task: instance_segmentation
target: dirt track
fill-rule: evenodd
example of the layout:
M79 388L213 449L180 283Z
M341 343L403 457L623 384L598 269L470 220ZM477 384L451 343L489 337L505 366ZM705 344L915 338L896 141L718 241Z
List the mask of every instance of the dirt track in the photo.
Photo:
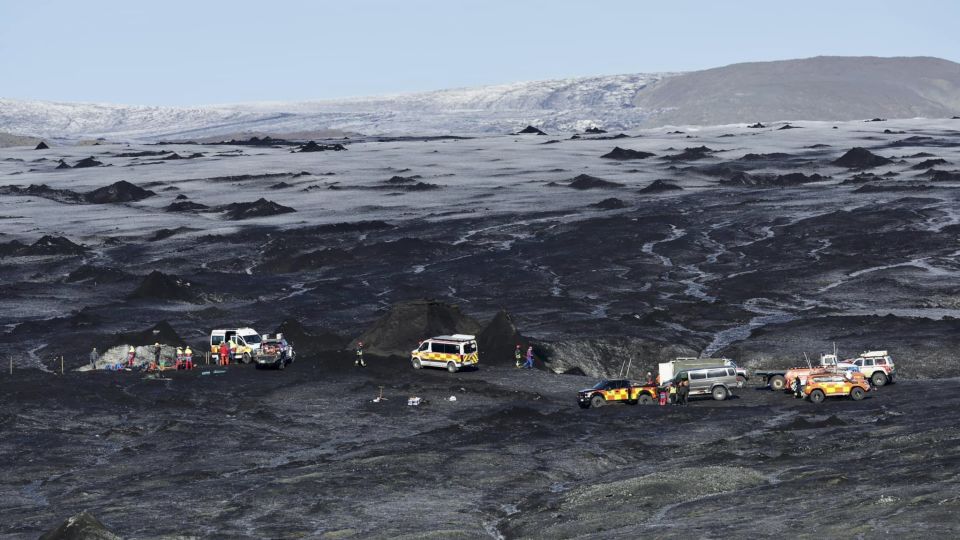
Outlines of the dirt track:
M522 537L710 537L795 535L815 537L906 536L951 537L960 534L960 443L955 417L960 380L902 381L859 403L839 399L817 406L772 391L747 388L729 402L697 400L685 408L617 405L583 411L576 406L574 391L593 382L590 378L491 367L453 375L440 370L413 371L402 361L372 360L368 370L354 370L347 357L297 362L283 373L231 366L226 374L170 373L167 381L144 380L140 374L114 373L51 375L26 370L0 377L0 457L6 465L0 487L0 538L36 537L67 516L86 509L123 537L142 538L187 535L215 538L371 537L449 538ZM411 394L430 400L419 408L405 405ZM372 403L382 384L387 402Z

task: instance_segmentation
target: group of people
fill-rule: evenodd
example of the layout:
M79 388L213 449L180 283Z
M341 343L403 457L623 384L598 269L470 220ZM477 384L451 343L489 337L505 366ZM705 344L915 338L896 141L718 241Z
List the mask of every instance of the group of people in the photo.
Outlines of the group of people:
M514 352L515 360L515 364L517 368L530 369L534 369L534 359L533 348L532 346L528 346L525 357L523 356L521 345L517 344Z
M193 350L188 346L186 347L177 347L174 367L179 370L194 369L193 356ZM162 357L162 347L158 341L153 348L153 357L151 361L143 362L138 366L150 371L159 371L165 369L167 366ZM107 366L106 369L117 370L125 368L132 369L138 367L136 347L130 346L125 359L123 362ZM90 365L91 369L97 369L97 364L100 360L100 356L96 348L93 348L89 356Z
M689 379L683 378L676 384L671 384L667 387L659 387L658 394L658 399L659 405L666 405L670 404L679 405L687 405L689 394ZM647 384L654 384L654 380L651 373L647 372Z

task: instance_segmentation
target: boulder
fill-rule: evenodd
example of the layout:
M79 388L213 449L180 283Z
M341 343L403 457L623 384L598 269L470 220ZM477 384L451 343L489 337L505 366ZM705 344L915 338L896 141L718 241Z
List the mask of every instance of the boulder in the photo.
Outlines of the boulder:
M590 205L592 207L601 209L606 210L612 210L621 209L627 207L627 204L622 200L617 198L611 197Z
M458 306L432 300L416 300L395 305L357 339L364 343L365 349L369 354L377 356L395 356L408 357L411 350L415 349L422 340L438 335L461 334L475 334L482 328L477 321L461 312Z
M306 144L298 147L297 152L309 152L332 151L344 151L348 149L342 144L338 143L330 145L323 144L319 144L313 141L310 141Z
M73 168L85 168L101 166L104 164L92 157L93 156L83 159L74 164Z
M49 149L49 146L43 141L41 141L35 148L35 150L45 150Z

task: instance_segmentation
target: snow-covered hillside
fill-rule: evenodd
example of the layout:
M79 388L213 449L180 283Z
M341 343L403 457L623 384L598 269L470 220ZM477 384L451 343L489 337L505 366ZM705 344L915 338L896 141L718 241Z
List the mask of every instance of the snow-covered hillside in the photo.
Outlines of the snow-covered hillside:
M292 103L260 103L188 108L59 103L0 99L0 131L50 137L82 138L101 137L116 139L197 138L248 132L292 133L332 129L372 134L504 133L532 123L546 130L573 131L595 125L624 129L639 125L647 113L633 105L637 93L649 84L662 78L665 74L634 74L531 82L390 96Z

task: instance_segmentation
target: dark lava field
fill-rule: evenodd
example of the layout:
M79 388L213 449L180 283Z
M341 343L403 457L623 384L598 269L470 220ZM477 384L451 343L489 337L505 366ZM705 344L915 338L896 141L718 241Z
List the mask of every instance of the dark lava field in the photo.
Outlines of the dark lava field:
M36 537L85 509L119 535L133 538L468 537L781 536L958 536L956 400L960 319L960 119L832 123L819 122L607 133L296 141L255 139L214 144L127 143L0 149L0 358L3 366L0 420L0 538ZM832 401L818 407L749 386L730 402L696 401L685 409L617 406L583 412L575 404L575 391L630 364L632 378L675 356L726 356L751 369L795 366L836 346L842 356L884 348L896 359L899 381L860 403ZM211 328L282 329L301 355L284 373L232 365L225 374L174 373L155 381L137 373L77 372L91 349L162 342L205 350ZM404 354L429 335L455 331L480 334L481 368L457 374L411 370ZM521 372L510 367L513 343L533 344L539 370ZM357 337L365 341L372 367L356 373L348 349ZM412 394L431 400L420 408L405 405ZM388 401L372 403L382 384Z

